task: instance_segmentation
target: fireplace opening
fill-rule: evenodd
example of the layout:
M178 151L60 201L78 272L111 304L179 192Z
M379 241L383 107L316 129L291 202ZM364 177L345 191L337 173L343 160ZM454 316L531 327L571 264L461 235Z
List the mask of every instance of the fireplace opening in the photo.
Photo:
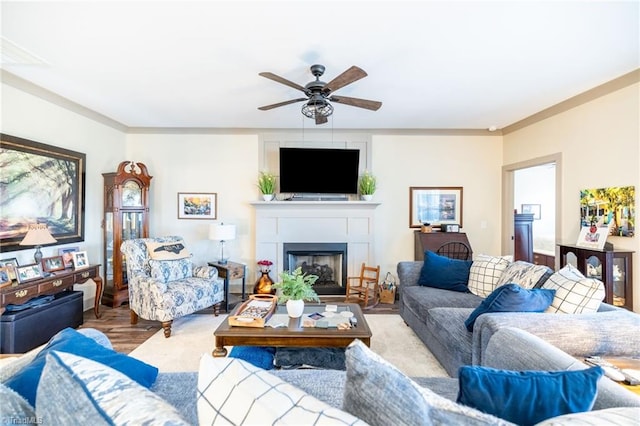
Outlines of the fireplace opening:
M301 268L303 273L316 275L319 277L314 286L316 293L320 295L342 295L346 294L347 267L347 243L284 243L284 260L283 264L284 270L292 271L299 267Z

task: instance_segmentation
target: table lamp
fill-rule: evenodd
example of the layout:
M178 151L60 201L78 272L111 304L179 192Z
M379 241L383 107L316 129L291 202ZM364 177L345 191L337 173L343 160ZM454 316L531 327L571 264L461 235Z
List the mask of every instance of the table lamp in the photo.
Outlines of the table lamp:
M49 244L57 242L57 240L53 238L46 224L35 223L37 224L30 224L27 233L19 245L26 246L35 246L36 250L34 255L34 259L37 264L40 264L43 256L41 250L41 246L45 244Z
M212 240L220 241L221 250L220 254L220 258L218 261L219 264L226 264L227 260L224 255L224 249L225 241L233 240L236 236L236 225L226 225L222 223L217 224L211 224L209 230L209 239Z

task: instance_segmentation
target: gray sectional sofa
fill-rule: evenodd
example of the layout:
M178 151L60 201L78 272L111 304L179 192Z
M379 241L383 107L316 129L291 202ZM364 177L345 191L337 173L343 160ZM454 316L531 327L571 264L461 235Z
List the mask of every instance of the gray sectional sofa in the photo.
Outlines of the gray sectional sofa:
M617 357L637 357L640 353L640 315L603 303L596 313L571 314L515 312L486 313L478 317L471 333L465 326L465 320L484 299L474 294L418 285L423 261L405 261L398 264L400 315L440 362L451 377L457 377L459 368L464 365L479 365L512 370L565 370L587 367L578 359L594 355ZM602 379L599 386L601 400L596 403L596 408L620 406L640 406L640 397L608 379Z
M484 354L487 366L495 368L517 370L543 370L560 368L564 370L585 369L584 365L536 336L515 328L505 327L495 332L485 349ZM301 369L303 370L270 370L269 373L297 387L308 394L333 407L343 409L345 390L348 385L348 372L333 370ZM184 372L182 373L160 373L150 390L176 409L181 418L188 424L194 425L198 424L198 372ZM640 413L640 398L609 380L600 380L597 398L592 411L584 414L592 415L591 424L602 424L610 419L620 421L615 424L633 424ZM454 378L412 378L416 384L454 402L458 393L458 380ZM0 383L18 371L32 359L39 350L35 349L11 364L0 369ZM496 418L488 421L469 418L464 420L463 424L486 425L513 425ZM106 347L112 346L105 336L93 329L80 330ZM398 395L393 383L387 383L389 400L393 401ZM165 424L172 424L162 417L153 418L147 419L150 425L155 421ZM563 424L563 417L544 422L546 426L553 424ZM399 416L395 424L416 424ZM456 410L455 403L444 411ZM425 425L432 424L429 420L423 420ZM161 416L162 411L158 411L155 416Z

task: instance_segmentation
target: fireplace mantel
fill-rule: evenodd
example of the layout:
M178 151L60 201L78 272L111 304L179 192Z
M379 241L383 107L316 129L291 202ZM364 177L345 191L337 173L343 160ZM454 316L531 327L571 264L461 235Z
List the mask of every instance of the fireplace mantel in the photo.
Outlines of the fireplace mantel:
M361 263L377 264L374 249L374 228L375 209L382 203L370 201L258 201L249 203L256 209L255 221L256 260L267 259L273 261L276 277L283 270L284 258L283 243L326 242L336 242L347 243L347 271L349 276L358 275Z

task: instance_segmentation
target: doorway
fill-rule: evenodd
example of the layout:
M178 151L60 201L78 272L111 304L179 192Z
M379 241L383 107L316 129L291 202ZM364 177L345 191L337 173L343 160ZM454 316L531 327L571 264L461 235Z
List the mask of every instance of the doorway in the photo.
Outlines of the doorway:
M503 204L502 254L514 254L514 211L521 213L524 207L525 212L534 213L535 217L533 231L534 252L557 258L557 244L560 240L561 232L561 153L503 166Z

